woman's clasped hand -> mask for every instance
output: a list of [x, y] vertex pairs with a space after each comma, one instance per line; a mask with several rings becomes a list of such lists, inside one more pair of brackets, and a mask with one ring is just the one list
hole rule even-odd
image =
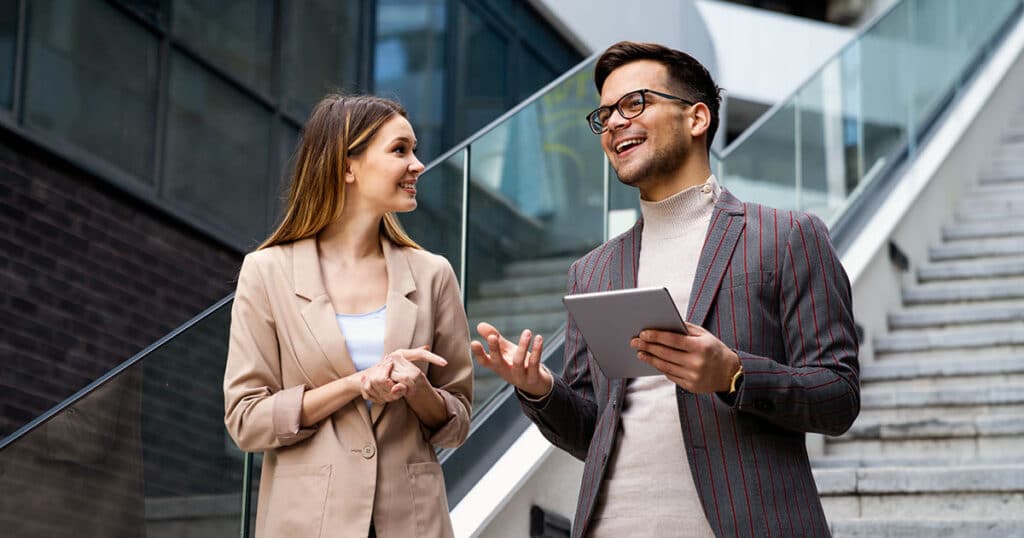
[[418, 348], [397, 350], [385, 356], [375, 365], [361, 372], [361, 381], [360, 385], [362, 397], [366, 400], [376, 404], [388, 403], [408, 396], [412, 397], [420, 390], [433, 390], [423, 370], [414, 363], [427, 363], [440, 367], [447, 366], [447, 360], [429, 351], [428, 345]]

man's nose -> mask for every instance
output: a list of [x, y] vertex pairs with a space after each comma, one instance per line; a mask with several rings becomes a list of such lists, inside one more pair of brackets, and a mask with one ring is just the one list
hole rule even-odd
[[629, 125], [630, 120], [625, 118], [618, 110], [613, 110], [612, 112], [606, 121], [606, 125], [609, 131], [613, 131]]

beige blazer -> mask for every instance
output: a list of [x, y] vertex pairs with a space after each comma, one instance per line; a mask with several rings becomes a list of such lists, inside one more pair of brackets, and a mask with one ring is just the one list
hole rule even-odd
[[437, 430], [427, 431], [403, 399], [368, 410], [364, 400], [357, 398], [312, 429], [300, 429], [299, 415], [304, 391], [356, 372], [321, 276], [315, 238], [253, 252], [243, 260], [233, 306], [225, 382], [225, 424], [241, 450], [264, 453], [257, 511], [256, 537], [366, 537], [372, 520], [378, 537], [437, 537], [453, 535], [442, 475], [434, 447], [458, 447], [468, 435], [473, 380], [467, 321], [454, 273], [447, 261], [440, 256], [383, 241], [388, 280], [385, 351], [426, 345], [449, 362], [444, 368], [420, 364], [446, 404], [449, 420]]

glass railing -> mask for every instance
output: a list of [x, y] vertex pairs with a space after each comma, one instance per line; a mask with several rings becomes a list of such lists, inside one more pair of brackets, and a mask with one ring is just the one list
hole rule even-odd
[[[139, 535], [142, 527], [156, 533], [206, 537], [245, 533], [252, 517], [248, 502], [255, 494], [260, 459], [240, 454], [224, 430], [222, 384], [231, 304], [229, 298], [0, 442], [0, 527], [9, 535], [58, 535], [72, 527], [80, 536]], [[512, 336], [525, 326], [552, 338], [545, 357], [557, 368], [566, 269], [572, 260], [633, 223], [638, 215], [636, 192], [618, 183], [582, 117], [599, 102], [592, 86], [593, 56], [428, 166], [422, 177], [418, 211], [401, 217], [410, 234], [430, 250], [447, 256], [459, 275], [471, 326], [485, 319]], [[787, 99], [774, 107], [731, 146], [712, 156], [712, 165], [724, 185], [742, 198], [781, 207], [811, 210], [832, 222], [901, 160], [914, 156], [917, 146], [1022, 7], [1020, 0], [989, 0], [983, 5], [965, 0], [902, 0], [872, 24]], [[526, 425], [507, 386], [478, 368], [471, 438], [463, 448], [440, 452], [452, 507]]]
[[230, 303], [223, 300], [184, 330], [150, 348], [81, 391], [81, 397], [65, 403], [18, 434], [16, 443], [4, 439], [0, 460], [0, 534], [13, 537], [60, 536], [102, 537], [111, 536], [237, 536], [240, 532], [245, 454], [237, 449], [225, 430], [222, 382], [227, 350], [226, 336], [230, 320]]
[[717, 175], [736, 196], [782, 208], [812, 211], [830, 223], [835, 223], [866, 185], [908, 158], [913, 158], [923, 137], [977, 67], [1003, 29], [1020, 12], [1021, 0], [987, 0], [981, 3], [965, 0], [901, 0], [826, 63], [790, 97], [779, 103], [719, 155]]

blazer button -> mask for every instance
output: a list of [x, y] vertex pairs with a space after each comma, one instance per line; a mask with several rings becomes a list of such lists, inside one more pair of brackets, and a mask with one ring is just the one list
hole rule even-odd
[[362, 456], [366, 459], [370, 459], [374, 457], [376, 450], [373, 445], [368, 444], [363, 447], [362, 452]]

